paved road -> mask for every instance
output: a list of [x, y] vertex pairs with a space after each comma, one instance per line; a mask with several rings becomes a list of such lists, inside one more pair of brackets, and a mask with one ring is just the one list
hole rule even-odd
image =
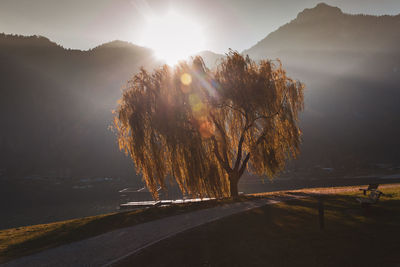
[[184, 231], [222, 218], [231, 215], [269, 204], [277, 203], [282, 200], [262, 199], [227, 204], [211, 208], [174, 216], [152, 221], [126, 228], [116, 230], [91, 238], [61, 246], [15, 260], [0, 266], [60, 266], [109, 266], [155, 243]]

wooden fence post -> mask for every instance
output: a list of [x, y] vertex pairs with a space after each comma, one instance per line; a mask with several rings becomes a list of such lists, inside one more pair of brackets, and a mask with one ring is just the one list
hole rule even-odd
[[323, 199], [320, 195], [318, 198], [318, 203], [319, 219], [319, 225], [321, 230], [325, 229], [324, 228], [324, 204]]

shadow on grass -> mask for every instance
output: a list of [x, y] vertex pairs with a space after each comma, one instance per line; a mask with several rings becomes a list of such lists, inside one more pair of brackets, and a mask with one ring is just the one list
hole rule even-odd
[[[291, 196], [302, 196], [303, 198], [266, 206], [228, 217], [199, 227], [163, 241], [121, 262], [120, 266], [144, 265], [149, 266], [393, 266], [400, 263], [400, 256], [398, 252], [398, 236], [400, 236], [400, 199], [389, 195], [373, 206], [369, 216], [365, 216], [360, 204], [355, 200], [362, 195], [355, 193], [320, 195], [311, 193], [294, 192]], [[325, 210], [325, 230], [319, 228], [318, 214], [318, 197], [323, 199]]]
[[[213, 250], [217, 251], [223, 249], [224, 253], [242, 253], [230, 245], [224, 250], [225, 243], [238, 243], [237, 237], [243, 244], [242, 250], [247, 253], [263, 253], [258, 246], [265, 249], [279, 250], [274, 253], [282, 254], [285, 247], [295, 245], [301, 247], [300, 251], [304, 251], [306, 256], [314, 253], [302, 247], [310, 242], [315, 242], [323, 247], [332, 244], [349, 248], [359, 242], [364, 249], [364, 242], [371, 242], [371, 232], [382, 235], [381, 241], [390, 240], [390, 235], [400, 234], [400, 213], [400, 199], [398, 193], [388, 191], [377, 204], [372, 206], [370, 213], [366, 216], [356, 198], [362, 196], [359, 192], [342, 194], [320, 194], [305, 192], [292, 192], [276, 195], [269, 195], [262, 197], [274, 200], [291, 200], [286, 202], [255, 209], [239, 215], [235, 215], [207, 225], [189, 233], [188, 238], [177, 237], [178, 241], [171, 239], [167, 246], [165, 242], [155, 245], [155, 251], [167, 249], [169, 252], [176, 244], [182, 252], [192, 256], [197, 250], [187, 251], [188, 243], [198, 249], [203, 251], [203, 258], [211, 257], [217, 265], [226, 264], [216, 259]], [[29, 236], [20, 242], [8, 245], [2, 252], [0, 261], [4, 261], [30, 254], [46, 249], [91, 237], [114, 230], [135, 225], [153, 220], [228, 203], [233, 203], [233, 199], [225, 199], [198, 203], [190, 203], [167, 207], [151, 208], [144, 210], [131, 211], [86, 218], [41, 226], [43, 233], [35, 236]], [[325, 231], [320, 231], [318, 223], [318, 199], [323, 200], [325, 211], [326, 227]], [[183, 258], [179, 252], [173, 252], [178, 253], [177, 258], [183, 260], [173, 263], [189, 266], [194, 265], [191, 258]], [[315, 263], [323, 263], [322, 255], [326, 254], [313, 244], [312, 248], [322, 254], [315, 258]], [[242, 196], [238, 201], [254, 200], [260, 197]], [[357, 233], [357, 239], [347, 244], [349, 236]], [[275, 244], [272, 248], [264, 242], [269, 239], [274, 240]], [[145, 251], [144, 255], [152, 254], [151, 258], [155, 258], [154, 266], [158, 266], [157, 258], [151, 253]], [[255, 262], [261, 263], [265, 260], [264, 256], [254, 258]], [[271, 258], [277, 257], [272, 253], [267, 253]], [[342, 253], [337, 247], [330, 249]], [[320, 237], [327, 238], [328, 245]], [[237, 262], [244, 263], [245, 257]], [[300, 258], [297, 251], [291, 251]], [[294, 262], [286, 262], [290, 265]], [[195, 245], [197, 241], [201, 242]]]
[[[4, 262], [16, 258], [38, 252], [46, 249], [51, 248], [92, 237], [118, 229], [128, 227], [158, 219], [170, 216], [177, 215], [189, 212], [235, 202], [247, 201], [254, 198], [242, 196], [234, 200], [229, 198], [218, 200], [212, 200], [201, 202], [187, 203], [164, 207], [154, 207], [145, 209], [102, 215], [67, 221], [34, 226], [34, 230], [29, 230], [30, 227], [21, 228], [21, 231], [26, 231], [27, 235], [25, 239], [15, 243], [7, 245], [1, 252], [0, 262]], [[31, 234], [39, 231], [42, 233], [33, 235]]]

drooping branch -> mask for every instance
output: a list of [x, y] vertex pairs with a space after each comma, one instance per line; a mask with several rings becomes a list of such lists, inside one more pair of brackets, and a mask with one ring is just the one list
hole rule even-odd
[[[248, 124], [243, 130], [241, 134], [241, 136], [238, 145], [238, 152], [235, 164], [233, 169], [236, 171], [238, 170], [242, 157], [243, 144], [245, 137], [245, 135], [246, 131], [250, 129], [252, 125], [253, 124]], [[246, 121], [247, 123], [247, 120]]]
[[220, 108], [223, 107], [224, 107], [224, 106], [236, 111], [240, 113], [247, 119], [247, 114], [242, 110], [238, 108], [236, 108], [230, 105], [226, 104], [220, 104], [216, 106]]
[[253, 121], [251, 125], [252, 125], [259, 119], [264, 119], [268, 120], [271, 119], [276, 116], [280, 114], [283, 108], [284, 104], [287, 100], [287, 89], [286, 91], [283, 98], [281, 103], [279, 107], [279, 110], [274, 113], [271, 114], [267, 116], [263, 115], [257, 116]]
[[242, 134], [239, 141], [238, 146], [238, 152], [235, 164], [233, 169], [236, 171], [237, 171], [242, 157], [242, 148], [244, 139], [244, 135], [242, 132]]
[[272, 119], [274, 116], [279, 115], [280, 112], [278, 111], [268, 116], [262, 115], [259, 116], [254, 119], [253, 122], [254, 124], [257, 120], [261, 119], [264, 119], [269, 120], [267, 119]]
[[214, 145], [214, 154], [216, 155], [217, 159], [222, 166], [228, 173], [232, 171], [232, 170], [229, 165], [228, 161], [224, 161], [221, 156], [218, 147], [218, 143], [215, 137], [213, 135], [212, 138]]
[[[238, 152], [236, 161], [233, 169], [236, 171], [238, 170], [242, 157], [242, 149], [244, 140], [244, 136], [247, 130], [249, 130], [254, 124], [257, 120], [262, 118], [265, 119], [272, 119], [274, 116], [279, 115], [286, 100], [287, 95], [285, 92], [284, 98], [281, 103], [279, 110], [273, 114], [272, 114], [268, 116], [262, 115], [257, 117], [249, 124], [245, 127], [241, 134], [241, 136], [238, 145]], [[246, 166], [248, 159], [249, 161], [250, 153], [248, 153], [242, 165], [241, 169]], [[263, 137], [264, 136], [260, 136], [256, 143], [257, 146], [261, 141]], [[246, 122], [247, 120], [247, 115], [246, 117]]]
[[250, 151], [246, 156], [239, 171], [239, 176], [240, 178], [243, 174], [246, 168], [248, 162], [250, 158]]
[[265, 139], [266, 132], [263, 133], [258, 137], [256, 142], [255, 142], [254, 146], [256, 146], [261, 143], [262, 140]]
[[227, 153], [228, 148], [227, 147], [227, 140], [226, 133], [222, 127], [218, 122], [213, 114], [210, 114], [211, 118], [212, 118], [213, 122], [217, 128], [220, 133], [221, 136], [223, 140], [223, 156], [226, 163], [227, 164], [229, 165], [229, 161]]

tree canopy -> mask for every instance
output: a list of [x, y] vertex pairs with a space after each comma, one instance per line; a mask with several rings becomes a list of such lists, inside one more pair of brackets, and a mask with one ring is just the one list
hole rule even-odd
[[196, 57], [190, 62], [183, 61], [174, 67], [164, 66], [156, 69], [151, 73], [143, 69], [128, 82], [115, 114], [115, 121], [120, 149], [130, 155], [136, 167], [136, 171], [141, 173], [154, 198], [158, 198], [157, 187], [165, 188], [169, 179], [175, 180], [184, 194], [195, 196], [221, 197], [238, 195], [238, 182], [245, 170], [258, 175], [272, 177], [282, 170], [289, 158], [295, 158], [298, 154], [301, 141], [301, 133], [298, 123], [298, 116], [303, 107], [303, 84], [288, 77], [279, 60], [275, 62], [264, 60], [258, 63], [233, 51], [229, 51], [214, 71], [205, 66], [201, 57]]

